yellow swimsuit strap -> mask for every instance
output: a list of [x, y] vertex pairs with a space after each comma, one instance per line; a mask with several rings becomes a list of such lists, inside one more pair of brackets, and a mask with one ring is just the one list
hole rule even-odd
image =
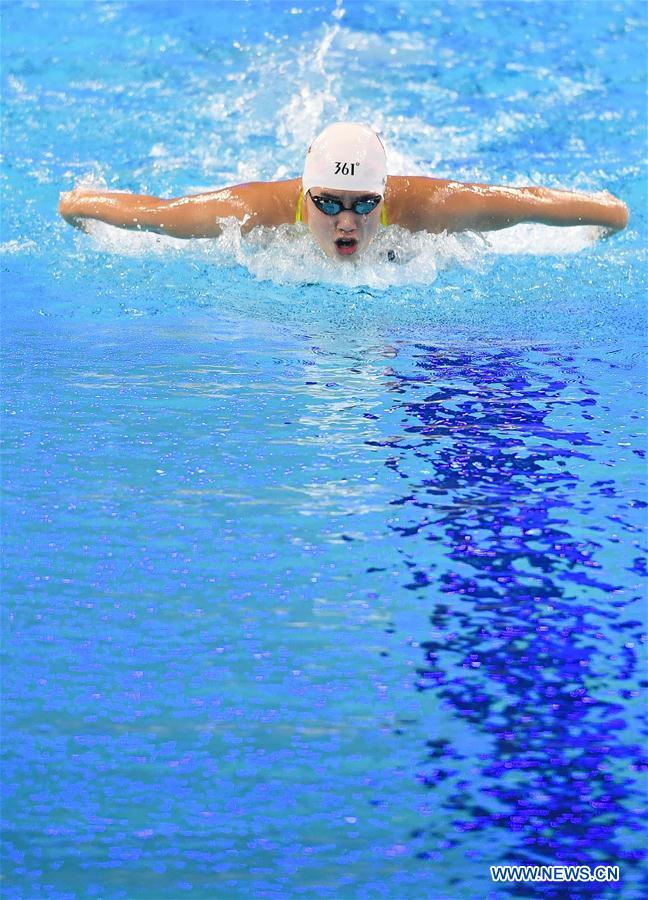
[[[303, 190], [300, 189], [297, 201], [295, 220], [295, 223], [303, 223], [302, 210], [304, 198]], [[385, 227], [389, 224], [386, 204], [384, 202], [381, 211], [380, 223]]]
[[304, 197], [303, 191], [304, 190], [300, 189], [298, 197], [296, 210], [295, 223], [303, 223], [302, 213], [302, 209]]

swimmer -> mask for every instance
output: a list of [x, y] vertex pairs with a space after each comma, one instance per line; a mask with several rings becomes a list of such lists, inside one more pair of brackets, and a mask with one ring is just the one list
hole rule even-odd
[[365, 125], [345, 122], [330, 125], [314, 139], [307, 152], [302, 177], [284, 181], [251, 182], [200, 194], [170, 199], [116, 192], [102, 192], [79, 188], [61, 195], [59, 211], [66, 221], [83, 229], [85, 219], [94, 219], [125, 229], [149, 231], [178, 238], [208, 238], [220, 235], [223, 219], [237, 218], [244, 234], [259, 226], [272, 227], [302, 221], [326, 256], [342, 261], [357, 259], [371, 242], [381, 226], [398, 225], [412, 232], [425, 231], [430, 233], [498, 230], [519, 224], [532, 222], [555, 226], [600, 225], [609, 235], [626, 227], [629, 218], [626, 205], [609, 193], [589, 194], [538, 187], [506, 187], [417, 176], [388, 176], [384, 146], [377, 134]]

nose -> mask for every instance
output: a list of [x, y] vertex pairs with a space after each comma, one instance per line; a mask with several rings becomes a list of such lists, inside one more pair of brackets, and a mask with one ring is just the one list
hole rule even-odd
[[336, 225], [339, 230], [346, 232], [351, 232], [356, 230], [355, 214], [350, 210], [342, 210], [337, 219]]

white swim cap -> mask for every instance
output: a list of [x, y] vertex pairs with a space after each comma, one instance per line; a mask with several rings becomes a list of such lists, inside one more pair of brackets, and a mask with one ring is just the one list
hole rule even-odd
[[365, 125], [347, 122], [338, 122], [330, 125], [314, 139], [307, 152], [302, 180], [304, 194], [314, 187], [372, 193], [384, 195], [387, 177], [386, 156], [383, 145], [377, 134]]

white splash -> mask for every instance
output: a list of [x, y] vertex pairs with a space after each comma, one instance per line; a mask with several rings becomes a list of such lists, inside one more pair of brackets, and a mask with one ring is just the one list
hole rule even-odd
[[[208, 265], [225, 268], [237, 265], [244, 267], [258, 280], [282, 284], [305, 284], [324, 283], [352, 287], [366, 286], [380, 290], [399, 285], [426, 285], [435, 281], [440, 273], [453, 267], [469, 268], [484, 271], [496, 255], [560, 255], [573, 254], [594, 244], [603, 230], [596, 227], [557, 228], [534, 224], [522, 225], [485, 235], [473, 232], [450, 234], [411, 233], [397, 225], [382, 229], [360, 259], [340, 261], [328, 258], [314, 241], [304, 225], [283, 225], [276, 228], [257, 228], [244, 237], [235, 219], [223, 222], [223, 233], [216, 239], [184, 240], [151, 233], [122, 230], [101, 222], [88, 220], [86, 228], [96, 250], [125, 256], [184, 255]], [[80, 234], [79, 242], [88, 238]]]
[[[156, 234], [151, 232], [123, 230], [96, 220], [86, 219], [84, 225], [84, 232], [91, 237], [94, 250], [112, 253], [116, 255], [138, 257], [156, 254], [185, 253], [190, 250], [191, 241]], [[80, 234], [78, 241], [84, 241], [84, 236]], [[195, 241], [197, 245], [205, 241]]]
[[480, 267], [484, 262], [483, 241], [476, 235], [433, 235], [425, 233], [412, 234], [396, 225], [380, 231], [370, 246], [358, 260], [341, 262], [327, 257], [314, 241], [304, 226], [282, 226], [277, 229], [258, 229], [240, 243], [236, 249], [238, 262], [243, 265], [257, 278], [283, 284], [296, 283], [325, 283], [354, 287], [365, 286], [382, 289], [397, 285], [420, 285], [433, 283], [441, 271], [453, 265]]
[[299, 89], [295, 91], [289, 101], [277, 113], [277, 136], [281, 144], [286, 147], [297, 145], [304, 140], [305, 136], [312, 138], [322, 126], [323, 121], [345, 118], [346, 110], [340, 110], [336, 76], [327, 70], [326, 65], [327, 56], [334, 42], [341, 30], [341, 21], [345, 13], [341, 0], [336, 0], [336, 7], [332, 14], [335, 21], [332, 25], [324, 24], [322, 38], [307, 55], [302, 52], [297, 53], [295, 59], [299, 72]]
[[7, 255], [29, 254], [38, 249], [38, 245], [33, 240], [10, 240], [0, 244], [0, 254]]
[[604, 233], [605, 229], [595, 226], [555, 227], [538, 224], [523, 224], [489, 233], [484, 236], [488, 246], [495, 254], [520, 255], [567, 255], [576, 253], [594, 245]]

